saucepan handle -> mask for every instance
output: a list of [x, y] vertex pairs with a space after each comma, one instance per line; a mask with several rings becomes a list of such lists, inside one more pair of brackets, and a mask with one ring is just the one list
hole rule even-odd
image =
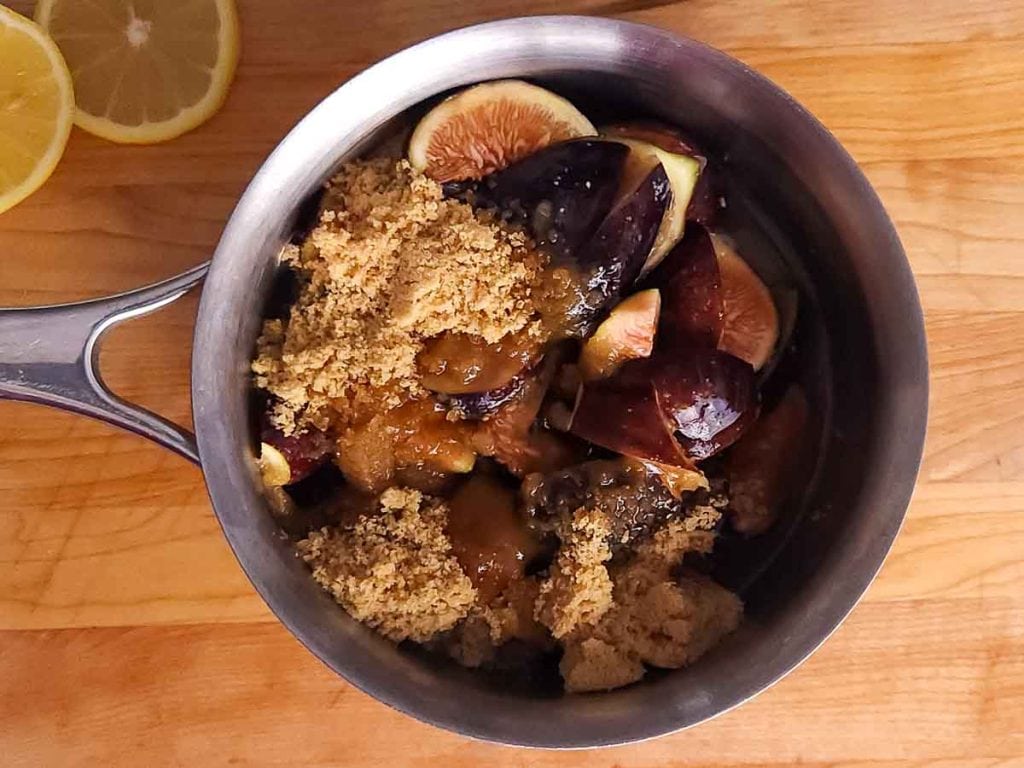
[[106, 331], [123, 321], [160, 309], [183, 295], [204, 279], [210, 265], [206, 263], [168, 280], [115, 296], [68, 304], [26, 308], [0, 309], [0, 399], [11, 399], [48, 405], [93, 417], [142, 435], [195, 462], [199, 462], [195, 436], [188, 430], [148, 410], [119, 398], [106, 386], [99, 369], [100, 342]]

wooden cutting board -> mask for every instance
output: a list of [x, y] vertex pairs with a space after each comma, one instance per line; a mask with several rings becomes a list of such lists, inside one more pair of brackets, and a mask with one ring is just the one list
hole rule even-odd
[[[822, 119], [861, 164], [894, 218], [918, 278], [927, 321], [932, 369], [931, 422], [921, 480], [905, 527], [878, 580], [848, 621], [808, 663], [755, 701], [693, 731], [610, 752], [539, 753], [473, 743], [401, 716], [338, 680], [275, 622], [238, 569], [210, 511], [198, 470], [155, 445], [81, 418], [20, 404], [0, 403], [0, 764], [7, 766], [80, 765], [609, 766], [1024, 766], [1024, 4], [1019, 0], [721, 0], [646, 2], [642, 0], [301, 0], [243, 0], [239, 6], [245, 42], [237, 80], [223, 111], [200, 130], [161, 146], [123, 148], [75, 131], [61, 166], [40, 193], [0, 218], [0, 304], [23, 305], [80, 299], [126, 289], [176, 273], [209, 257], [236, 199], [265, 156], [299, 117], [352, 74], [407, 44], [451, 28], [507, 15], [550, 12], [611, 15], [646, 22], [707, 41], [766, 73]], [[116, 390], [177, 420], [188, 421], [188, 359], [195, 300], [191, 298], [113, 333], [102, 360]], [[32, 2], [13, 0], [13, 9], [30, 14]]]

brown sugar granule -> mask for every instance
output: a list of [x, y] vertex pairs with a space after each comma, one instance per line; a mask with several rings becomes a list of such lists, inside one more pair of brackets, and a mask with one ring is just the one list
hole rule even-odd
[[281, 259], [299, 271], [303, 285], [286, 321], [266, 321], [252, 368], [257, 385], [275, 395], [274, 423], [288, 434], [307, 423], [323, 429], [331, 418], [345, 425], [363, 411], [387, 409], [422, 391], [416, 371], [416, 357], [427, 338], [449, 331], [467, 334], [496, 342], [512, 332], [541, 333], [531, 294], [546, 261], [521, 232], [507, 230], [485, 212], [476, 212], [464, 203], [444, 199], [440, 185], [413, 170], [406, 161], [381, 159], [350, 162], [329, 182], [319, 222], [301, 247], [286, 246]]
[[687, 552], [710, 552], [714, 539], [713, 527], [722, 513], [708, 505], [696, 517], [670, 521], [639, 547], [631, 561], [610, 568], [614, 604], [593, 627], [584, 627], [565, 640], [565, 650], [560, 669], [568, 691], [606, 690], [639, 679], [645, 663], [664, 668], [677, 668], [693, 662], [738, 625], [742, 614], [742, 604], [736, 595], [707, 578], [691, 573], [677, 580], [672, 573]]
[[536, 619], [549, 628], [556, 638], [562, 638], [581, 627], [598, 621], [612, 606], [612, 584], [606, 565], [612, 555], [609, 542], [611, 534], [608, 518], [603, 512], [580, 509], [576, 512], [560, 534], [562, 543], [548, 578], [541, 585], [535, 608]]
[[393, 488], [382, 493], [379, 514], [362, 516], [349, 528], [316, 530], [297, 545], [301, 556], [313, 568], [313, 576], [354, 618], [367, 624], [394, 641], [411, 640], [422, 642], [451, 627], [468, 615], [476, 599], [476, 591], [451, 552], [450, 543], [445, 534], [446, 507], [414, 490]]

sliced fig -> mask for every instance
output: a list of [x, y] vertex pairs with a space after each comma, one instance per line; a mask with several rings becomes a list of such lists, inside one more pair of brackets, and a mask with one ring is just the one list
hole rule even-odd
[[756, 370], [761, 369], [770, 358], [776, 346], [779, 335], [779, 316], [770, 292], [754, 271], [726, 240], [717, 235], [712, 235], [721, 281], [723, 317], [722, 330], [718, 344], [719, 348], [748, 362]]
[[281, 430], [266, 423], [261, 428], [261, 453], [259, 461], [261, 473], [265, 483], [270, 486], [277, 485], [283, 486], [298, 482], [311, 474], [326, 462], [331, 450], [331, 442], [325, 433], [311, 429], [286, 436]]
[[662, 412], [670, 422], [687, 455], [696, 460], [706, 459], [732, 444], [757, 417], [758, 400], [753, 371], [749, 364], [722, 351], [708, 348], [692, 348], [627, 364], [636, 367], [629, 372], [629, 376], [648, 378], [653, 386]]
[[721, 278], [713, 240], [705, 228], [697, 224], [688, 227], [682, 240], [673, 248], [664, 261], [647, 279], [643, 284], [660, 287], [662, 298], [662, 308], [658, 344], [670, 348], [684, 345], [716, 347], [721, 336], [723, 317]]
[[792, 385], [775, 408], [761, 416], [732, 448], [726, 458], [726, 473], [730, 486], [730, 521], [737, 531], [750, 535], [762, 533], [772, 526], [778, 515], [779, 506], [786, 498], [795, 471], [800, 463], [809, 408], [805, 395], [798, 385]]
[[585, 384], [581, 389], [570, 425], [571, 433], [594, 444], [627, 456], [676, 466], [693, 467], [692, 461], [674, 437], [673, 428], [659, 404], [655, 389], [651, 382], [634, 379], [622, 380], [618, 376]]
[[485, 83], [468, 88], [444, 100], [424, 116], [414, 130], [410, 140], [408, 154], [411, 165], [432, 178], [442, 182], [467, 179], [478, 179], [503, 168], [556, 142], [595, 134], [594, 125], [567, 100], [547, 90], [520, 80], [504, 80]]
[[625, 360], [648, 357], [653, 351], [660, 310], [660, 295], [658, 289], [648, 289], [629, 296], [613, 308], [608, 318], [604, 320], [595, 332], [584, 344], [579, 359], [579, 370], [585, 381], [611, 376]]
[[493, 209], [505, 220], [524, 226], [534, 240], [558, 259], [570, 263], [577, 250], [588, 241], [610, 210], [617, 196], [621, 175], [629, 150], [624, 144], [614, 142], [580, 139], [551, 145], [477, 182], [446, 185], [446, 193], [467, 201], [475, 206]]
[[646, 274], [656, 267], [683, 235], [687, 209], [702, 169], [702, 161], [687, 155], [670, 152], [648, 142], [627, 138], [617, 138], [631, 148], [631, 156], [636, 157], [627, 166], [641, 166], [646, 162], [653, 162], [662, 166], [668, 178], [671, 190], [671, 199], [662, 220], [654, 243], [640, 272]]
[[692, 158], [699, 164], [699, 174], [688, 200], [688, 205], [682, 207], [681, 212], [686, 220], [707, 224], [719, 210], [721, 197], [706, 159], [706, 155], [692, 139], [676, 128], [654, 121], [638, 121], [607, 126], [601, 129], [601, 135], [612, 137], [638, 140], [652, 144], [665, 152]]
[[432, 391], [445, 394], [460, 394], [484, 392], [505, 387], [539, 355], [539, 344], [524, 334], [513, 334], [496, 343], [489, 343], [479, 337], [458, 333], [444, 333], [427, 341], [417, 357], [417, 365], [422, 385]]
[[675, 466], [694, 468], [694, 461], [706, 459], [733, 443], [757, 415], [757, 397], [752, 369], [744, 362], [716, 349], [700, 347], [682, 347], [670, 352], [659, 351], [651, 358], [629, 361], [613, 377], [583, 384], [570, 428], [573, 433], [593, 443], [625, 455]]
[[644, 180], [632, 195], [611, 211], [588, 242], [580, 248], [576, 259], [577, 265], [584, 276], [583, 289], [568, 314], [572, 321], [573, 335], [584, 337], [592, 330], [595, 320], [619, 299], [623, 292], [631, 286], [638, 276], [654, 241], [671, 197], [671, 190], [663, 167], [658, 165]]
[[502, 592], [511, 582], [522, 578], [527, 564], [539, 550], [539, 544], [531, 533], [525, 516], [520, 513], [515, 492], [497, 479], [483, 475], [475, 475], [458, 488], [449, 501], [447, 531], [454, 555], [478, 591], [481, 603], [487, 605]]

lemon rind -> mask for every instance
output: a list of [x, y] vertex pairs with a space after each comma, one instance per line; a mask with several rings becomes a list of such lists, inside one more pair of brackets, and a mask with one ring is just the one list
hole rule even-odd
[[30, 174], [6, 192], [0, 192], [0, 214], [11, 209], [35, 192], [49, 179], [64, 153], [72, 128], [74, 112], [73, 84], [70, 72], [59, 50], [42, 27], [31, 20], [0, 5], [0, 25], [25, 32], [38, 42], [53, 66], [52, 71], [61, 93], [61, 103], [64, 107], [58, 115], [51, 143]]

